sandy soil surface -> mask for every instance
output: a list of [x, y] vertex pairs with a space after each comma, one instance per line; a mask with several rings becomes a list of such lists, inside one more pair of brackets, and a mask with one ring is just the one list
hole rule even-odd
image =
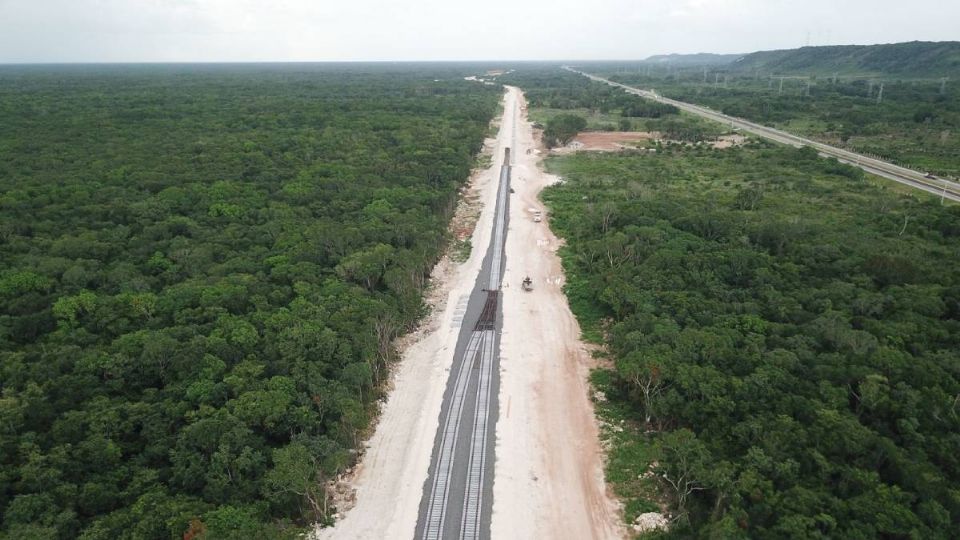
[[[432, 314], [417, 331], [398, 340], [401, 358], [391, 374], [391, 391], [381, 410], [379, 421], [362, 457], [351, 477], [341, 482], [339, 499], [345, 502], [355, 500], [351, 509], [339, 504], [340, 513], [335, 526], [315, 531], [314, 537], [320, 539], [413, 539], [423, 486], [426, 479], [444, 391], [447, 381], [459, 330], [463, 306], [474, 284], [485, 249], [473, 249], [468, 260], [462, 264], [456, 264], [446, 257], [434, 268], [427, 300]], [[500, 129], [497, 138], [488, 140], [484, 150], [493, 156], [491, 167], [474, 174], [451, 227], [457, 232], [479, 214], [471, 238], [472, 246], [486, 246], [490, 241], [497, 185], [504, 147], [510, 145], [511, 129]], [[343, 493], [345, 487], [353, 490], [353, 495]], [[509, 100], [503, 110], [511, 110]]]
[[747, 140], [746, 136], [738, 134], [729, 134], [725, 135], [721, 135], [717, 140], [712, 142], [713, 148], [724, 149], [743, 145]]
[[[488, 141], [487, 149], [494, 157], [491, 167], [475, 174], [453, 227], [457, 232], [480, 211], [471, 239], [472, 246], [486, 246], [490, 239], [497, 179], [504, 147], [514, 145], [513, 188], [503, 298], [505, 327], [501, 344], [501, 380], [491, 532], [493, 538], [523, 538], [580, 539], [625, 537], [617, 504], [606, 492], [597, 424], [588, 395], [587, 375], [592, 361], [579, 339], [579, 328], [562, 294], [563, 274], [555, 251], [560, 243], [544, 223], [533, 223], [533, 210], [544, 210], [536, 195], [556, 179], [537, 168], [542, 151], [534, 140], [532, 127], [525, 117], [517, 124], [515, 145], [511, 121], [505, 121], [496, 139]], [[418, 331], [399, 340], [403, 356], [391, 375], [392, 388], [376, 428], [355, 471], [341, 486], [344, 501], [356, 501], [350, 510], [343, 504], [335, 527], [315, 531], [317, 539], [409, 539], [413, 537], [423, 485], [426, 478], [443, 395], [458, 334], [462, 309], [478, 272], [484, 250], [474, 248], [468, 261], [458, 265], [445, 258], [433, 271], [429, 300], [433, 313]], [[522, 100], [521, 92], [511, 87], [505, 97], [505, 111], [513, 111], [512, 100]], [[525, 294], [518, 286], [526, 274], [534, 279], [535, 291]]]
[[[548, 228], [548, 218], [538, 198], [539, 192], [557, 179], [538, 168], [541, 154], [530, 123], [524, 116], [517, 125], [510, 226], [506, 244], [506, 265], [503, 295], [504, 329], [501, 341], [501, 378], [491, 532], [492, 538], [539, 538], [562, 539], [621, 538], [628, 536], [621, 523], [619, 506], [605, 489], [597, 422], [589, 397], [588, 371], [593, 362], [579, 338], [580, 330], [562, 291], [564, 276], [556, 251], [561, 243]], [[519, 286], [527, 274], [533, 279], [534, 291], [524, 293]], [[545, 217], [542, 223], [534, 222], [533, 215], [539, 209]], [[510, 93], [522, 99], [518, 90], [511, 88]]]

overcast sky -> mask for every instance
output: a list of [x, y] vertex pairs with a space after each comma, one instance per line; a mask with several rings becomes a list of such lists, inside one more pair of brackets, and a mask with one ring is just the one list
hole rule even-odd
[[960, 0], [387, 0], [0, 0], [0, 63], [25, 62], [444, 60], [533, 59], [636, 59], [655, 54], [705, 52], [733, 53], [813, 45], [960, 39]]

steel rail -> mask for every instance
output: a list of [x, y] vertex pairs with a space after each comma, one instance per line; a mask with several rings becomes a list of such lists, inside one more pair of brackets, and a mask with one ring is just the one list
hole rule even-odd
[[454, 454], [458, 437], [469, 374], [468, 364], [476, 357], [483, 336], [481, 332], [474, 331], [462, 356], [451, 402], [442, 433], [440, 447], [426, 520], [422, 538], [426, 540], [438, 540], [442, 534], [447, 507]]

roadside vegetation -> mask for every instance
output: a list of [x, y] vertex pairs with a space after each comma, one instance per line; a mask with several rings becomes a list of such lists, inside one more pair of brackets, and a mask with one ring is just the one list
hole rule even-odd
[[545, 145], [549, 148], [566, 145], [581, 131], [587, 127], [587, 122], [585, 118], [574, 114], [559, 114], [549, 119], [543, 131], [543, 140]]
[[723, 131], [717, 126], [699, 121], [693, 117], [682, 113], [675, 107], [656, 103], [605, 85], [593, 82], [582, 76], [560, 69], [555, 65], [518, 70], [503, 77], [504, 83], [523, 87], [528, 102], [530, 118], [544, 128], [545, 143], [549, 146], [564, 145], [580, 130], [603, 131], [658, 131], [664, 139], [692, 142], [713, 139]]
[[561, 252], [567, 278], [566, 293], [587, 337], [604, 344], [612, 368], [594, 372], [598, 409], [609, 444], [607, 477], [625, 504], [628, 524], [643, 512], [663, 510], [672, 515], [670, 538], [951, 538], [960, 526], [960, 405], [960, 207], [871, 178], [857, 169], [818, 157], [814, 151], [757, 143], [723, 150], [667, 145], [657, 152], [581, 153], [547, 158], [548, 168], [565, 180], [544, 192], [553, 230], [567, 241]]
[[430, 269], [448, 241], [445, 230], [499, 100], [501, 89], [464, 81], [455, 67], [245, 66], [6, 67], [0, 70], [0, 529], [0, 539], [208, 538], [213, 539], [291, 538], [331, 514], [324, 483], [355, 461], [392, 358], [392, 338], [412, 327], [422, 313], [421, 295]]
[[[905, 79], [888, 75], [830, 74], [803, 72], [779, 75], [766, 71], [743, 72], [724, 67], [650, 67], [641, 65], [622, 68], [595, 66], [599, 72], [618, 82], [656, 91], [667, 97], [707, 106], [726, 114], [747, 119], [851, 150], [876, 156], [911, 168], [949, 178], [960, 178], [960, 83], [939, 78]], [[583, 66], [590, 73], [591, 66]]]

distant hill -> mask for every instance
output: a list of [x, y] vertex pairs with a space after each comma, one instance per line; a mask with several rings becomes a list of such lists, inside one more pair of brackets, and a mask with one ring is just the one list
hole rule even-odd
[[789, 75], [830, 74], [834, 73], [884, 76], [923, 77], [960, 76], [960, 42], [915, 42], [863, 46], [859, 45], [804, 47], [797, 49], [756, 52], [740, 56], [728, 64], [732, 71], [753, 71]]
[[710, 53], [657, 55], [644, 59], [641, 63], [675, 67], [695, 67], [704, 66], [730, 70], [736, 72], [759, 72], [787, 75], [833, 74], [914, 78], [945, 77], [960, 78], [960, 41], [933, 42], [914, 41], [902, 43], [869, 45], [818, 46], [784, 50], [762, 51], [745, 54], [714, 54]]
[[651, 56], [644, 60], [643, 63], [648, 63], [681, 67], [698, 66], [713, 66], [730, 64], [743, 56], [742, 54], [725, 54], [698, 53], [694, 54], [673, 54], [657, 55]]

